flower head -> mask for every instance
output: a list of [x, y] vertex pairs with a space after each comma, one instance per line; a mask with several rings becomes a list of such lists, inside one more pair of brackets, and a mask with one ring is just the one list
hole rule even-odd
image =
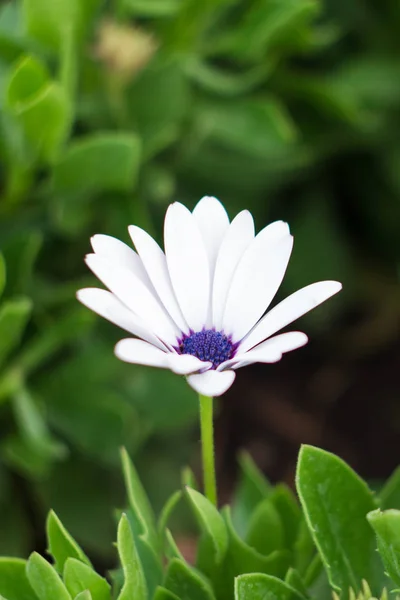
[[116, 357], [127, 362], [169, 369], [187, 377], [187, 381], [197, 392], [209, 396], [218, 396], [224, 393], [234, 381], [236, 369], [256, 362], [271, 363], [279, 361], [284, 353], [302, 347], [309, 340], [304, 333], [296, 331], [273, 335], [339, 291], [342, 285], [335, 281], [324, 281], [311, 284], [288, 297], [265, 314], [283, 279], [294, 243], [288, 225], [281, 221], [274, 222], [255, 235], [253, 218], [247, 210], [240, 212], [231, 223], [222, 204], [214, 197], [203, 197], [192, 212], [180, 203], [171, 204], [166, 213], [164, 229], [165, 253], [145, 231], [135, 226], [128, 227], [136, 252], [116, 238], [97, 234], [91, 240], [94, 253], [86, 257], [87, 265], [109, 290], [88, 288], [78, 291], [78, 299], [89, 308], [136, 337], [119, 341], [115, 348]]

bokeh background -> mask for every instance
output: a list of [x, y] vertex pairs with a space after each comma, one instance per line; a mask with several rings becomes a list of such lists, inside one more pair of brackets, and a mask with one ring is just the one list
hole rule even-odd
[[215, 195], [223, 201], [231, 217], [245, 207], [253, 212], [258, 230], [274, 219], [287, 219], [296, 238], [293, 257], [277, 299], [321, 278], [342, 280], [343, 292], [302, 319], [296, 327], [305, 329], [313, 341], [275, 366], [259, 365], [240, 370], [235, 386], [218, 402], [216, 426], [218, 470], [222, 500], [228, 500], [235, 481], [237, 451], [246, 447], [271, 479], [292, 482], [299, 443], [308, 442], [335, 451], [372, 481], [387, 476], [400, 461], [399, 325], [400, 321], [400, 4], [393, 0], [15, 0], [0, 5], [0, 245], [3, 259], [0, 264], [0, 440], [0, 554], [25, 555], [34, 548], [44, 551], [44, 518], [50, 505], [98, 564], [112, 565], [114, 530], [113, 508], [125, 503], [117, 450], [124, 444], [133, 457], [156, 510], [180, 483], [181, 469], [187, 463], [199, 473], [196, 397], [182, 379], [169, 373], [119, 363], [112, 353], [113, 345], [124, 334], [77, 303], [74, 291], [95, 281], [82, 262], [92, 234], [102, 232], [128, 241], [127, 225], [135, 222], [161, 241], [163, 216], [168, 204], [177, 199], [191, 208], [202, 195]]

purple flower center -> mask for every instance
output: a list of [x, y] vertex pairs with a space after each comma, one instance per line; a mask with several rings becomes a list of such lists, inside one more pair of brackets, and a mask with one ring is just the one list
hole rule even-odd
[[231, 359], [234, 355], [237, 345], [232, 343], [229, 337], [221, 332], [209, 329], [205, 329], [201, 331], [193, 333], [183, 338], [179, 345], [180, 354], [189, 354], [195, 356], [201, 360], [212, 362], [214, 369], [225, 361]]

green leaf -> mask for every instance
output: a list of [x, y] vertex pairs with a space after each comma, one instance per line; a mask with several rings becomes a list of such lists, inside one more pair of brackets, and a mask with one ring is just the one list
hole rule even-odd
[[90, 592], [92, 600], [110, 600], [110, 586], [106, 580], [95, 572], [91, 567], [74, 558], [68, 558], [65, 563], [63, 575], [63, 578], [65, 585], [69, 592], [73, 597], [87, 590]]
[[100, 191], [132, 191], [136, 184], [140, 161], [141, 147], [139, 138], [134, 133], [98, 132], [74, 141], [67, 149], [65, 153], [54, 166], [54, 184], [55, 192], [77, 192], [86, 193]]
[[119, 2], [121, 9], [132, 16], [152, 18], [169, 17], [175, 15], [179, 10], [182, 5], [182, 0], [119, 0]]
[[124, 584], [118, 598], [118, 600], [144, 600], [148, 600], [148, 593], [142, 565], [136, 549], [132, 530], [127, 516], [123, 513], [118, 528], [118, 535], [117, 540], [118, 550], [124, 574]]
[[133, 531], [134, 535], [140, 535], [142, 539], [148, 543], [150, 547], [158, 551], [160, 543], [155, 522], [155, 517], [148, 499], [132, 462], [126, 450], [122, 448], [121, 456], [123, 472], [130, 508], [132, 512], [133, 522]]
[[77, 39], [82, 36], [86, 25], [93, 15], [94, 10], [99, 4], [99, 0], [58, 0], [56, 3], [51, 0], [23, 0], [23, 6], [24, 16], [28, 33], [44, 45], [54, 50], [62, 48], [67, 38], [71, 37]]
[[37, 597], [30, 584], [26, 574], [26, 561], [21, 559], [1, 557], [0, 560], [0, 594], [4, 595], [9, 600], [37, 600]]
[[172, 592], [163, 587], [159, 586], [158, 586], [156, 590], [154, 595], [153, 600], [182, 600]]
[[296, 137], [295, 126], [285, 108], [277, 99], [270, 97], [265, 97], [261, 99], [239, 99], [234, 102], [226, 101], [216, 101], [202, 105], [198, 114], [196, 128], [200, 131], [205, 131], [207, 135], [215, 141], [229, 148], [250, 154], [253, 158], [275, 155], [293, 143]]
[[165, 504], [160, 514], [158, 522], [158, 531], [160, 536], [163, 537], [167, 528], [168, 522], [171, 515], [174, 510], [179, 502], [182, 498], [182, 491], [178, 490], [172, 494]]
[[4, 290], [6, 282], [6, 266], [3, 255], [1, 253], [0, 256], [0, 298]]
[[291, 489], [286, 484], [277, 484], [269, 496], [269, 500], [276, 509], [280, 517], [282, 523], [283, 529], [284, 546], [287, 548], [292, 548], [296, 540], [302, 515], [300, 507]]
[[303, 446], [300, 452], [296, 478], [297, 489], [309, 527], [324, 564], [331, 586], [346, 593], [350, 587], [359, 592], [362, 579], [366, 580], [371, 584], [371, 589], [377, 593], [381, 591], [375, 563], [375, 541], [366, 519], [366, 514], [375, 508], [373, 497], [368, 487], [347, 464], [331, 453], [309, 446]]
[[379, 506], [383, 509], [400, 509], [400, 467], [398, 467], [392, 474], [383, 487], [379, 493]]
[[90, 592], [91, 591], [85, 590], [77, 595], [74, 599], [75, 600], [92, 600], [92, 596]]
[[263, 500], [269, 496], [272, 491], [272, 487], [263, 474], [258, 468], [249, 454], [244, 452], [239, 455], [239, 462], [241, 473], [239, 483], [235, 493], [232, 505], [232, 521], [239, 534], [244, 537], [247, 532], [250, 517], [258, 504]]
[[223, 559], [226, 553], [228, 546], [228, 536], [225, 523], [218, 511], [212, 503], [200, 493], [195, 490], [188, 487], [186, 492], [196, 517], [203, 532], [203, 535], [208, 537], [210, 541], [210, 550], [213, 555], [213, 559], [216, 564], [220, 563]]
[[30, 556], [26, 566], [26, 572], [29, 582], [40, 600], [68, 600], [72, 600], [66, 588], [62, 582], [54, 568], [42, 557], [38, 553], [34, 552]]
[[31, 314], [32, 308], [32, 302], [27, 298], [21, 298], [5, 302], [1, 307], [0, 312], [0, 364], [3, 363], [8, 356], [19, 344], [26, 326]]
[[309, 598], [306, 585], [302, 578], [298, 572], [298, 571], [293, 568], [289, 568], [289, 569], [285, 577], [285, 582], [290, 586], [298, 591], [305, 600]]
[[378, 545], [378, 549], [386, 570], [391, 579], [400, 587], [400, 510], [390, 509], [383, 512], [379, 509], [369, 513], [367, 517], [369, 522], [376, 534]]
[[268, 555], [275, 550], [282, 550], [284, 547], [284, 532], [282, 523], [278, 512], [272, 502], [267, 498], [261, 502], [255, 510], [250, 520], [248, 532], [246, 538], [246, 542], [252, 547], [260, 553], [264, 555]]
[[216, 600], [209, 583], [202, 577], [200, 573], [183, 561], [178, 559], [173, 559], [170, 563], [167, 570], [165, 581], [165, 587], [176, 595], [182, 600]]
[[238, 576], [235, 580], [235, 600], [304, 600], [303, 596], [290, 586], [284, 582], [274, 577], [262, 574], [253, 573]]
[[30, 146], [35, 154], [47, 161], [53, 161], [69, 131], [71, 120], [71, 106], [64, 90], [61, 85], [51, 80], [44, 66], [35, 58], [28, 56], [19, 62], [11, 74], [7, 86], [7, 108], [21, 127]]
[[[59, 519], [55, 512], [51, 510], [48, 516], [46, 526], [48, 545], [49, 546], [48, 551], [51, 554], [55, 561], [54, 567], [59, 573], [63, 572], [65, 563], [68, 558], [75, 558], [91, 567], [90, 561], [77, 543], [69, 533]], [[72, 595], [76, 595], [80, 590], [74, 592], [69, 590]]]

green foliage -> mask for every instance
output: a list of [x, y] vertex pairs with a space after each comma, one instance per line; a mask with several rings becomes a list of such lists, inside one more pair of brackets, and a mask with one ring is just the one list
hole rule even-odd
[[[82, 263], [92, 234], [100, 232], [127, 239], [126, 226], [132, 222], [160, 234], [165, 206], [177, 198], [190, 206], [206, 192], [220, 196], [232, 217], [239, 209], [250, 208], [260, 228], [272, 218], [287, 218], [296, 237], [296, 250], [283, 285], [282, 294], [322, 277], [343, 280], [346, 291], [330, 311], [305, 317], [314, 340], [334, 323], [335, 338], [350, 362], [391, 344], [398, 321], [397, 279], [400, 250], [398, 241], [400, 144], [398, 139], [400, 87], [398, 12], [393, 2], [333, 2], [329, 0], [170, 0], [11, 0], [0, 5], [0, 469], [6, 491], [17, 473], [25, 479], [22, 489], [0, 494], [0, 543], [12, 553], [27, 553], [32, 546], [30, 520], [36, 523], [53, 507], [76, 538], [101, 561], [110, 560], [114, 532], [110, 506], [122, 503], [122, 484], [114, 474], [121, 444], [133, 454], [154, 505], [159, 509], [178, 484], [178, 471], [194, 447], [190, 427], [198, 413], [194, 395], [181, 378], [169, 373], [120, 364], [111, 353], [119, 332], [75, 303], [75, 291], [94, 282]], [[230, 544], [222, 561], [228, 573], [238, 575], [240, 559], [261, 573], [283, 576], [292, 551], [299, 574], [311, 580], [320, 568], [311, 538], [287, 491], [272, 490], [243, 458], [242, 481], [231, 510], [222, 515]], [[164, 595], [154, 522], [139, 520], [136, 504], [127, 512], [149, 589]], [[383, 508], [400, 508], [400, 502], [385, 504], [398, 493], [392, 488], [382, 492]], [[347, 312], [363, 314], [363, 320], [347, 330]], [[269, 539], [257, 538], [260, 525], [272, 527]], [[78, 481], [83, 490], [81, 502], [72, 502]], [[226, 577], [214, 575], [222, 590]]]
[[[313, 447], [304, 446], [300, 452], [297, 476], [297, 489], [301, 502], [300, 506], [283, 485], [273, 486], [264, 481], [249, 457], [242, 461], [242, 472], [236, 495], [236, 506], [242, 501], [248, 509], [248, 494], [244, 494], [244, 487], [257, 485], [264, 495], [248, 515], [246, 541], [234, 530], [228, 506], [220, 511], [200, 493], [190, 488], [177, 492], [166, 505], [157, 529], [153, 529], [154, 515], [135, 470], [125, 450], [121, 453], [129, 506], [119, 519], [116, 545], [119, 557], [119, 567], [107, 579], [95, 572], [88, 559], [56, 515], [51, 511], [47, 521], [47, 541], [52, 564], [35, 552], [27, 560], [0, 557], [0, 596], [12, 600], [113, 600], [232, 600], [365, 600], [388, 599], [387, 590], [392, 591], [400, 582], [400, 512], [395, 509], [369, 511], [372, 496], [364, 482], [338, 457]], [[191, 565], [176, 547], [175, 553], [163, 552], [162, 543], [166, 537], [173, 541], [168, 529], [169, 520], [179, 501], [186, 501], [197, 520], [201, 531], [195, 563]], [[282, 532], [292, 527], [294, 513], [298, 522], [293, 536], [276, 535], [276, 523], [279, 516]], [[311, 554], [305, 542], [303, 526], [307, 527], [314, 541]], [[300, 551], [307, 565], [300, 570], [295, 567]], [[316, 556], [324, 568], [322, 572], [314, 566]], [[257, 536], [253, 530], [257, 523]]]

